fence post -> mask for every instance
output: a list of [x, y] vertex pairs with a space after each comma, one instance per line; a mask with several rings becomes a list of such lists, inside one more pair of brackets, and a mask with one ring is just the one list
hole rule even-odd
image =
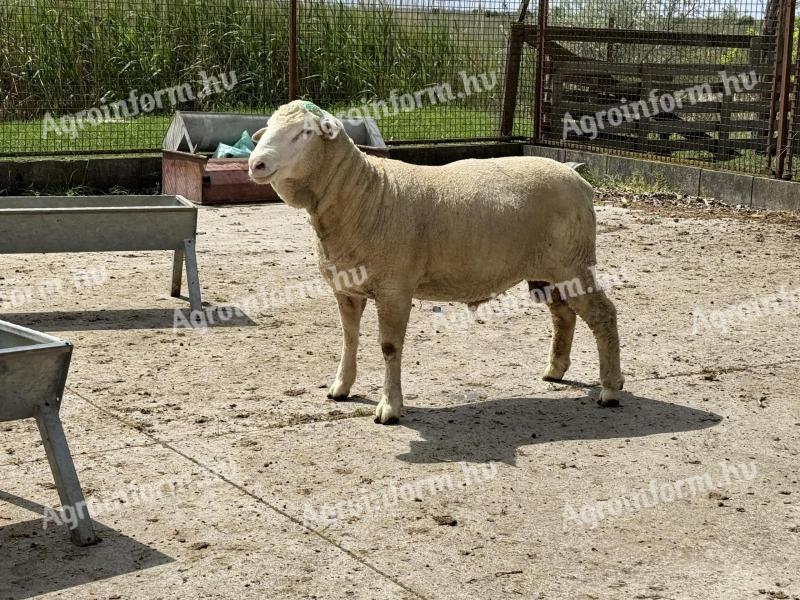
[[545, 72], [545, 40], [548, 17], [549, 4], [547, 0], [539, 0], [539, 7], [537, 35], [537, 62], [535, 86], [534, 123], [534, 143], [541, 143], [543, 139], [544, 86]]
[[788, 149], [786, 163], [786, 178], [793, 179], [793, 160], [796, 146], [800, 143], [800, 116], [798, 113], [800, 110], [800, 36], [799, 34], [796, 52], [796, 58], [794, 86], [793, 88], [792, 121], [788, 138]]
[[515, 114], [516, 110], [519, 79], [525, 27], [523, 23], [513, 23], [510, 29], [508, 42], [502, 111], [500, 125], [500, 137], [510, 136], [513, 132]]
[[289, 7], [290, 12], [289, 17], [289, 40], [288, 89], [289, 101], [294, 100], [299, 98], [298, 66], [297, 63], [297, 0], [290, 0]]
[[510, 136], [513, 132], [514, 121], [517, 103], [518, 86], [522, 53], [525, 41], [525, 27], [524, 23], [527, 15], [530, 0], [521, 0], [517, 20], [510, 27], [506, 61], [506, 68], [504, 84], [504, 91], [499, 133], [500, 137]]
[[779, 114], [777, 126], [776, 158], [775, 175], [777, 179], [783, 179], [789, 141], [788, 136], [791, 83], [794, 23], [795, 0], [785, 0], [782, 18], [783, 32], [780, 51], [781, 68], [779, 97], [780, 101]]

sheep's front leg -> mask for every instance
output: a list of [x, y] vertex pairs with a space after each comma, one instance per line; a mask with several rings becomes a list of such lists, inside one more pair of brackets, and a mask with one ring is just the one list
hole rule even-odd
[[384, 388], [381, 400], [376, 409], [375, 423], [389, 424], [398, 422], [403, 404], [401, 385], [401, 361], [406, 329], [409, 317], [412, 301], [411, 295], [393, 294], [387, 297], [383, 296], [376, 298], [377, 311], [378, 315], [380, 344], [385, 364], [385, 379]]
[[334, 382], [329, 389], [328, 397], [335, 400], [343, 400], [347, 398], [356, 377], [357, 363], [357, 352], [359, 339], [360, 323], [366, 303], [366, 298], [335, 294], [339, 309], [343, 340], [341, 359]]

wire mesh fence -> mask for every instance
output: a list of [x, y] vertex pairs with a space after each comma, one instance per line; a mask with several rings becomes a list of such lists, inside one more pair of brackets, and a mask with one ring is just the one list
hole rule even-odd
[[[177, 109], [267, 113], [288, 99], [289, 2], [283, 0], [6, 0], [0, 4], [0, 154], [146, 151], [159, 149], [172, 112]], [[512, 12], [507, 3], [494, 0], [298, 0], [297, 27], [300, 95], [334, 112], [360, 111], [380, 117], [383, 134], [390, 140], [496, 138], [507, 32]], [[214, 87], [214, 78], [224, 84], [226, 76], [230, 86]]]
[[307, 0], [300, 3], [298, 30], [300, 93], [344, 114], [373, 116], [378, 119], [385, 137], [390, 140], [413, 140], [463, 138], [496, 138], [498, 107], [501, 97], [507, 32], [511, 13], [498, 2], [471, 0], [424, 2], [412, 0], [373, 0], [350, 4]]
[[790, 81], [797, 50], [797, 25], [791, 21], [797, 5], [791, 0], [739, 0], [733, 4], [716, 0], [618, 0], [614, 2], [565, 0], [549, 5], [544, 36], [538, 37], [538, 14], [527, 20], [524, 37], [543, 51], [541, 61], [543, 92], [537, 104], [537, 140], [547, 144], [703, 164], [745, 172], [791, 174], [787, 150], [797, 145], [787, 139], [791, 135], [790, 88], [798, 83]]
[[[786, 24], [796, 0], [376, 0], [297, 0], [297, 93], [340, 116], [374, 116], [388, 142], [533, 138], [542, 143], [695, 162], [750, 172], [764, 172], [768, 156], [779, 154], [789, 170], [800, 168], [796, 150], [800, 142], [796, 109], [797, 22]], [[174, 110], [268, 113], [289, 98], [290, 0], [4, 0], [0, 5], [0, 155], [157, 151]], [[786, 47], [795, 53], [787, 63]]]
[[[285, 97], [287, 20], [287, 3], [238, 0], [199, 2], [178, 0], [10, 0], [0, 3], [0, 152], [8, 154], [148, 150], [159, 148], [171, 114], [177, 108], [200, 110], [250, 110], [279, 103]], [[229, 89], [216, 90], [211, 79], [232, 74], [236, 84]]]

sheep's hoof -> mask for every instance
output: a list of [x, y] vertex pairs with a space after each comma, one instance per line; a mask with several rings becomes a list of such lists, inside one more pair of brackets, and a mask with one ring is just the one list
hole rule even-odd
[[619, 400], [617, 399], [607, 399], [609, 400], [598, 399], [597, 402], [598, 405], [605, 408], [610, 407], [618, 407], [619, 405]]
[[385, 421], [382, 422], [378, 416], [377, 415], [374, 419], [375, 424], [391, 425], [395, 425], [399, 424], [399, 418], [397, 417], [390, 417]]
[[330, 399], [336, 401], [344, 401], [349, 397], [350, 385], [346, 385], [343, 381], [337, 378], [337, 379], [329, 388], [327, 396]]
[[567, 369], [559, 369], [551, 365], [546, 371], [542, 377], [542, 380], [549, 382], [558, 382], [562, 381], [565, 373]]
[[403, 405], [395, 406], [391, 405], [384, 397], [377, 406], [375, 412], [375, 423], [382, 424], [397, 424], [399, 421], [401, 406]]
[[619, 406], [619, 401], [621, 394], [621, 390], [614, 390], [607, 388], [603, 388], [601, 392], [600, 396], [597, 402], [599, 406], [604, 407], [615, 407]]

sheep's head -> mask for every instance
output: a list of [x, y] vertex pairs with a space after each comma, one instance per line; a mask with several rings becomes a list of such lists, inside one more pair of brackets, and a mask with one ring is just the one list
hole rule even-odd
[[310, 102], [304, 101], [294, 101], [278, 108], [268, 120], [266, 127], [256, 132], [252, 137], [257, 144], [249, 159], [249, 174], [251, 179], [258, 184], [272, 183], [274, 185], [286, 180], [295, 180], [304, 181], [318, 171], [325, 144], [336, 139], [343, 130], [343, 125], [339, 120]]

